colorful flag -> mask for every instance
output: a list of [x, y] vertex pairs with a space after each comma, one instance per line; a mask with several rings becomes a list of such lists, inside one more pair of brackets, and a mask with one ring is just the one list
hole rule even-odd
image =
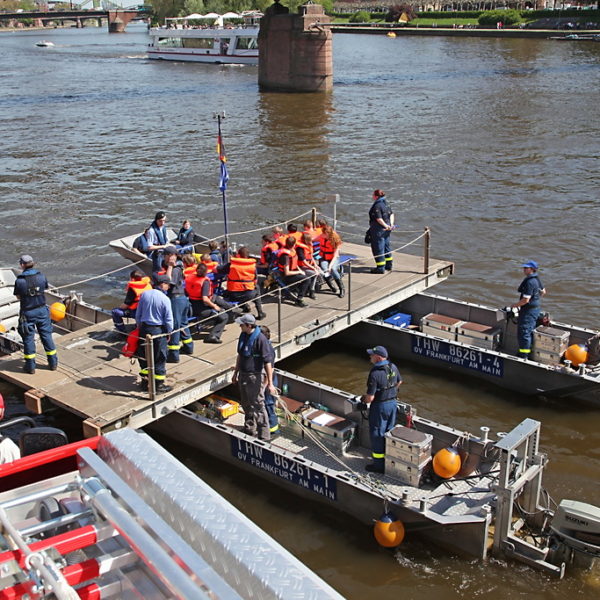
[[226, 162], [227, 160], [224, 147], [220, 133], [219, 134], [217, 140], [217, 145], [216, 147], [217, 153], [221, 162]]
[[227, 184], [229, 180], [229, 177], [225, 161], [221, 160], [220, 175], [219, 188], [223, 193], [227, 188]]

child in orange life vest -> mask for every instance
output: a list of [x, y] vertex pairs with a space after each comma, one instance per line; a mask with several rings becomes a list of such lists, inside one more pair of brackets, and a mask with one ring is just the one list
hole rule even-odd
[[318, 277], [322, 272], [315, 260], [313, 256], [313, 250], [312, 237], [310, 233], [304, 232], [300, 240], [297, 242], [295, 247], [298, 259], [298, 265], [310, 279], [309, 289], [308, 287], [307, 297], [315, 300], [315, 288]]
[[257, 283], [256, 259], [250, 257], [249, 249], [243, 246], [239, 248], [236, 256], [232, 256], [230, 262], [219, 269], [219, 273], [227, 274], [226, 294], [226, 298], [232, 302], [241, 303], [243, 312], [251, 312], [248, 304], [251, 300], [256, 307], [258, 320], [262, 319], [266, 316], [262, 308], [262, 304]]
[[276, 226], [272, 228], [272, 233], [273, 241], [274, 241], [280, 246], [278, 247], [283, 247], [285, 243], [286, 236], [284, 236], [282, 227]]
[[182, 262], [184, 267], [184, 271], [183, 272], [185, 277], [196, 272], [197, 264], [198, 264], [193, 254], [184, 254], [182, 258]]
[[112, 314], [113, 321], [116, 329], [121, 332], [125, 332], [124, 318], [135, 318], [136, 311], [141, 294], [147, 290], [152, 289], [150, 278], [139, 270], [135, 269], [130, 272], [130, 279], [126, 286], [126, 295], [123, 304], [113, 309]]

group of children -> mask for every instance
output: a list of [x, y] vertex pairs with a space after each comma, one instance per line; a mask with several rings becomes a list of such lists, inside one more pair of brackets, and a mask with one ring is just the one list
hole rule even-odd
[[[225, 326], [240, 314], [239, 305], [242, 312], [250, 312], [249, 304], [253, 302], [257, 313], [256, 320], [265, 318], [261, 299], [262, 293], [276, 285], [282, 287], [282, 296], [300, 306], [306, 306], [304, 298], [313, 298], [324, 284], [341, 298], [346, 293], [339, 269], [341, 238], [323, 218], [316, 222], [305, 220], [301, 229], [291, 222], [285, 231], [280, 227], [274, 227], [272, 232], [262, 237], [262, 247], [258, 256], [252, 256], [246, 245], [231, 254], [225, 242], [209, 241], [207, 253], [201, 254], [195, 253], [193, 229], [189, 220], [184, 221], [175, 239], [168, 241], [165, 226], [166, 216], [164, 212], [158, 212], [152, 224], [134, 243], [134, 247], [153, 259], [153, 275], [164, 274], [170, 261], [169, 255], [176, 254], [175, 269], [180, 269], [184, 283], [183, 287], [190, 306], [190, 316], [211, 326], [204, 343], [220, 343]], [[131, 272], [123, 304], [112, 310], [115, 328], [125, 332], [123, 318], [134, 318], [141, 294], [152, 286], [151, 278], [136, 269]]]

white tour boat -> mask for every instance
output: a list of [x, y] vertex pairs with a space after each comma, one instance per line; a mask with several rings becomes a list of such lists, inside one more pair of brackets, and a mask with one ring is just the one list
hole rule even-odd
[[[259, 23], [262, 13], [253, 12], [239, 14], [234, 13], [199, 15], [193, 14], [186, 17], [166, 19], [163, 27], [152, 28], [149, 33], [150, 41], [147, 52], [150, 59], [157, 59], [222, 64], [258, 64], [258, 41]], [[227, 24], [227, 20], [244, 21], [240, 24]]]

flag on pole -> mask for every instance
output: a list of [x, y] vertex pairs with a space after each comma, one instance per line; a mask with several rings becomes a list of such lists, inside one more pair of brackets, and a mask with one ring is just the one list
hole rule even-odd
[[226, 164], [227, 160], [223, 143], [221, 135], [219, 130], [219, 134], [217, 140], [217, 152], [219, 156], [220, 163], [220, 173], [219, 188], [223, 193], [227, 188], [227, 184], [229, 180], [229, 177]]
[[227, 188], [227, 184], [229, 180], [229, 177], [226, 165], [226, 163], [222, 161], [221, 164], [220, 169], [220, 173], [219, 188], [223, 193]]

